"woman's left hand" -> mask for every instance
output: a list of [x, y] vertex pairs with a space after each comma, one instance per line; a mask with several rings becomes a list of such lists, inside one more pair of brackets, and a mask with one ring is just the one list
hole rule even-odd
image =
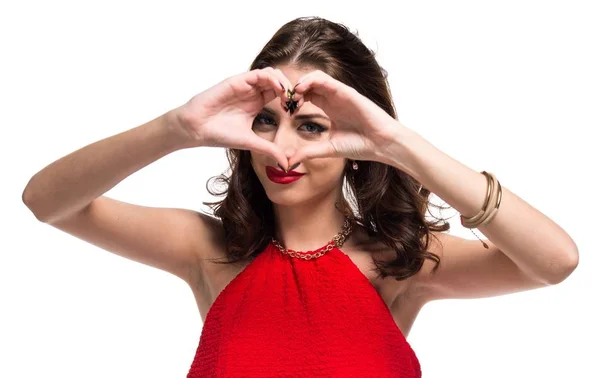
[[384, 162], [385, 153], [389, 145], [405, 132], [410, 131], [369, 99], [353, 88], [337, 80], [320, 70], [315, 70], [301, 77], [296, 85], [294, 99], [298, 101], [298, 109], [302, 106], [305, 101], [309, 101], [324, 111], [331, 120], [331, 127], [329, 139], [323, 142], [308, 145], [298, 150], [296, 154], [290, 158], [288, 166], [292, 167], [297, 163], [307, 158], [326, 157], [343, 157], [356, 160], [367, 160]]

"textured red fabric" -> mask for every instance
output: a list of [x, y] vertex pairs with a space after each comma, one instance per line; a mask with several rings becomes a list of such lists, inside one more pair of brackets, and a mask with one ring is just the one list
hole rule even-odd
[[270, 242], [267, 247], [234, 278], [220, 293], [207, 313], [194, 360], [186, 378], [209, 377], [399, 377], [407, 378], [421, 377], [420, 364], [413, 350], [395, 323], [390, 312], [382, 298], [367, 278], [347, 255], [336, 247], [319, 258], [308, 260], [294, 258], [282, 253]]

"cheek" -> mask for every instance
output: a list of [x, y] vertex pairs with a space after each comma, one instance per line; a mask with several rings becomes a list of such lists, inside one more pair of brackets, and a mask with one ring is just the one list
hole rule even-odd
[[328, 182], [337, 182], [343, 174], [344, 165], [345, 163], [343, 159], [333, 158], [317, 158], [311, 160], [307, 167], [315, 179], [323, 181], [323, 183]]
[[250, 162], [253, 167], [256, 168], [258, 164], [264, 163], [264, 160], [265, 156], [255, 152], [250, 151]]
[[310, 168], [311, 171], [317, 172], [321, 173], [328, 172], [335, 169], [337, 159], [327, 158], [315, 158], [310, 160], [307, 164]]

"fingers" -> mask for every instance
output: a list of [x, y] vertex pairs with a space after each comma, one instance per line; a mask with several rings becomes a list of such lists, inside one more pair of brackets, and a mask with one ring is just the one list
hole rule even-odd
[[295, 92], [294, 99], [298, 99], [298, 108], [302, 107], [305, 101], [309, 101], [319, 108], [326, 109], [330, 103], [330, 99], [337, 99], [343, 101], [350, 97], [350, 91], [352, 88], [337, 80], [320, 70], [314, 70], [301, 77], [294, 88]]
[[267, 140], [253, 134], [248, 142], [248, 148], [252, 150], [271, 157], [282, 167], [288, 170], [288, 160], [284, 152], [275, 144]]
[[295, 92], [302, 95], [308, 91], [308, 90], [322, 96], [327, 96], [336, 95], [338, 91], [343, 90], [345, 85], [339, 81], [333, 78], [321, 70], [315, 70], [305, 75], [298, 80], [298, 83], [295, 88]]
[[292, 166], [306, 159], [315, 158], [336, 156], [336, 150], [329, 140], [320, 143], [308, 145], [302, 148], [293, 156], [289, 159], [289, 166]]
[[289, 80], [283, 73], [280, 69], [275, 69], [271, 67], [268, 67], [264, 70], [269, 70], [273, 75], [277, 77], [282, 85], [282, 93], [280, 94], [281, 104], [284, 109], [286, 109], [287, 94], [287, 90], [292, 88], [291, 82]]
[[278, 77], [274, 74], [272, 68], [268, 67], [268, 68], [249, 71], [245, 82], [252, 87], [258, 88], [263, 97], [264, 102], [267, 103], [271, 101], [278, 96], [281, 97], [285, 95], [285, 88], [283, 88]]
[[287, 101], [287, 89], [291, 88], [291, 84], [282, 72], [281, 70], [270, 67], [267, 67], [250, 71], [250, 76], [247, 80], [247, 83], [258, 88], [262, 93], [264, 102], [267, 103], [271, 101], [276, 97], [280, 97], [282, 106], [285, 108], [285, 101]]

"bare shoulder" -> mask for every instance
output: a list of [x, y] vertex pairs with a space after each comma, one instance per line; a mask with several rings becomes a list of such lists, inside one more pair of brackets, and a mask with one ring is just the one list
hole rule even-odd
[[226, 241], [224, 228], [221, 220], [205, 214], [197, 213], [195, 222], [197, 229], [190, 234], [193, 252], [197, 258], [198, 262], [196, 266], [197, 271], [193, 275], [194, 279], [189, 285], [205, 286], [217, 271], [222, 270], [220, 267], [228, 266], [224, 264], [216, 264], [214, 260], [223, 261], [226, 255]]
[[364, 256], [365, 265], [369, 259], [370, 270], [364, 269], [368, 272], [367, 277], [371, 277], [372, 282], [383, 300], [386, 304], [397, 326], [405, 336], [408, 336], [415, 320], [425, 303], [425, 296], [414, 288], [420, 288], [415, 282], [420, 273], [432, 268], [429, 266], [424, 266], [419, 273], [403, 280], [397, 281], [392, 275], [385, 278], [377, 277], [373, 278], [380, 275], [372, 261], [376, 260], [381, 261], [393, 261], [397, 256], [396, 251], [383, 243], [368, 237], [364, 232], [358, 232], [353, 242], [357, 245], [356, 249], [362, 252]]
[[[403, 296], [410, 298], [419, 304], [417, 306], [422, 306], [430, 300], [429, 293], [429, 288], [428, 284], [431, 282], [431, 278], [434, 273], [436, 266], [436, 262], [430, 258], [426, 258], [418, 272], [417, 272], [406, 280], [407, 281], [406, 285], [407, 289]], [[444, 259], [444, 247], [448, 248], [449, 240], [452, 236], [444, 232], [432, 231], [430, 234], [429, 243], [426, 251], [440, 257], [440, 265]]]
[[198, 309], [202, 320], [205, 321], [208, 312], [215, 300], [224, 289], [249, 263], [246, 261], [241, 261], [234, 263], [217, 263], [227, 261], [227, 246], [224, 229], [221, 221], [217, 218], [203, 217], [200, 221], [199, 229], [209, 229], [211, 232], [204, 232], [208, 237], [203, 237], [201, 232], [197, 232], [194, 237], [195, 251], [199, 262], [196, 267], [197, 272], [193, 274], [194, 278], [189, 284], [195, 298]]
[[226, 243], [225, 242], [225, 233], [221, 219], [205, 214], [199, 212], [195, 212], [196, 232], [192, 232], [190, 236], [198, 247], [205, 247], [201, 250], [197, 250], [199, 258], [203, 261], [210, 258], [215, 258], [223, 256]]
[[394, 277], [390, 276], [385, 278], [381, 278], [374, 262], [378, 261], [382, 262], [396, 259], [396, 251], [375, 238], [370, 237], [362, 226], [358, 226], [352, 234], [352, 246], [344, 249], [347, 251], [356, 251], [354, 259], [359, 266], [364, 266], [363, 271], [377, 290], [389, 308], [399, 296], [404, 295], [411, 282], [410, 278], [402, 281], [396, 281]]

